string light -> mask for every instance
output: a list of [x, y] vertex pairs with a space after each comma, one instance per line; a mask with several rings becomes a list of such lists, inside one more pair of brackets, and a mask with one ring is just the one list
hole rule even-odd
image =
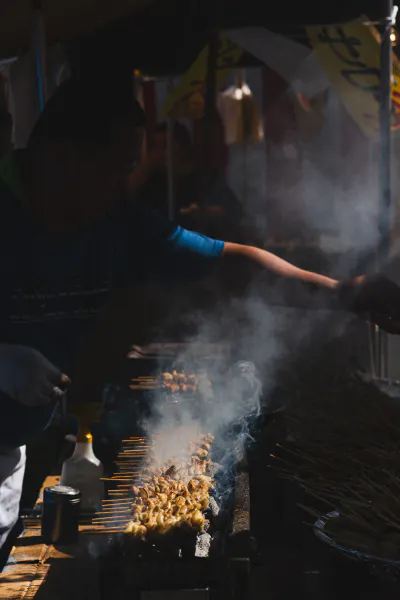
[[390, 37], [392, 44], [392, 46], [396, 46], [397, 40], [397, 36], [396, 32], [394, 28], [392, 28], [392, 31]]

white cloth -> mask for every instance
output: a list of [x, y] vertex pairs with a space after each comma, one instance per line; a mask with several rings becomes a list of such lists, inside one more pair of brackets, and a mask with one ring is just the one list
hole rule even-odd
[[8, 536], [18, 519], [20, 502], [26, 461], [26, 446], [9, 450], [4, 449], [0, 449], [0, 548], [2, 548]]
[[326, 90], [331, 85], [317, 59], [315, 52], [306, 46], [261, 27], [248, 27], [224, 32], [226, 37], [249, 53], [257, 58], [278, 74], [286, 81], [293, 86], [296, 92], [303, 92], [309, 99]]

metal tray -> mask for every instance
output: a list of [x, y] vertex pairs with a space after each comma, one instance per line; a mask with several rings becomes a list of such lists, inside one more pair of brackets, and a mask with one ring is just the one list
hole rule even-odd
[[314, 524], [314, 533], [318, 539], [351, 558], [361, 561], [374, 563], [375, 565], [379, 565], [386, 568], [400, 570], [400, 560], [398, 561], [383, 558], [354, 549], [346, 548], [335, 542], [335, 540], [324, 530], [329, 520], [340, 517], [340, 511], [335, 510], [319, 518]]

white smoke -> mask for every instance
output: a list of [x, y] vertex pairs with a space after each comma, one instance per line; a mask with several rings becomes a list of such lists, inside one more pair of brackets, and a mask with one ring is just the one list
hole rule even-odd
[[[345, 262], [350, 253], [352, 266], [355, 257], [374, 249], [378, 242], [381, 207], [379, 187], [379, 146], [363, 137], [343, 106], [340, 98], [332, 88], [313, 100], [309, 111], [301, 106], [293, 88], [289, 88], [287, 92], [276, 99], [275, 104], [268, 107], [268, 121], [266, 125], [266, 141], [262, 144], [230, 148], [229, 184], [242, 201], [246, 214], [249, 236], [257, 234], [257, 241], [273, 247], [277, 241], [287, 246], [292, 243], [313, 246], [324, 253], [345, 255], [331, 267], [344, 277], [351, 266]], [[260, 105], [268, 101], [268, 89], [264, 98], [258, 81], [260, 76], [255, 69], [249, 70], [248, 75], [254, 97]], [[393, 200], [396, 201], [397, 171], [394, 161]], [[279, 133], [268, 131], [272, 121], [278, 123]], [[244, 188], [251, 192], [243, 194]]]
[[[315, 250], [327, 257], [325, 274], [343, 278], [348, 277], [361, 257], [373, 252], [379, 241], [379, 154], [372, 145], [366, 159], [361, 165], [358, 157], [367, 141], [357, 136], [348, 136], [348, 147], [343, 149], [342, 108], [338, 97], [331, 89], [321, 111], [321, 125], [313, 129], [310, 138], [300, 140], [301, 132], [290, 127], [276, 150], [281, 157], [274, 164], [281, 164], [281, 170], [267, 170], [267, 189], [265, 189], [264, 146], [246, 148], [248, 187], [253, 192], [247, 196], [245, 208], [250, 220], [266, 237], [278, 234], [312, 240]], [[262, 404], [266, 408], [279, 365], [293, 358], [311, 337], [327, 341], [342, 334], [348, 327], [351, 319], [338, 312], [333, 319], [331, 311], [302, 311], [268, 306], [268, 299], [261, 296], [256, 282], [247, 297], [216, 308], [213, 314], [198, 314], [196, 318], [197, 334], [188, 342], [188, 349], [177, 356], [177, 364], [189, 370], [205, 363], [213, 383], [212, 398], [202, 397], [200, 409], [196, 400], [182, 400], [173, 411], [163, 397], [155, 396], [156, 420], [145, 424], [149, 433], [156, 431], [163, 433], [162, 456], [177, 456], [185, 441], [200, 432], [228, 431], [234, 423], [236, 439], [251, 438], [248, 415], [257, 415]], [[230, 349], [223, 358], [205, 360], [200, 355], [197, 361], [192, 358], [204, 342], [217, 339]], [[240, 197], [243, 186], [243, 149], [231, 150], [231, 173], [237, 176], [230, 183]], [[266, 200], [266, 193], [277, 201], [273, 212]], [[239, 376], [240, 361], [245, 361], [247, 371]], [[279, 232], [271, 231], [278, 215]], [[307, 129], [309, 122], [302, 122], [297, 127]], [[287, 92], [296, 103], [293, 90]], [[255, 80], [251, 87], [257, 96]], [[258, 371], [251, 370], [254, 363]], [[269, 220], [271, 212], [276, 214]], [[256, 161], [259, 168], [253, 168]]]
[[[155, 439], [154, 458], [162, 463], [172, 460], [184, 462], [188, 459], [187, 446], [204, 434], [211, 433], [216, 436], [213, 460], [224, 463], [230, 455], [240, 459], [244, 448], [253, 442], [253, 428], [261, 412], [270, 409], [268, 405], [270, 394], [276, 382], [276, 374], [282, 362], [296, 355], [303, 341], [325, 321], [327, 312], [321, 311], [316, 314], [306, 310], [299, 313], [289, 310], [268, 307], [263, 299], [255, 294], [254, 290], [249, 290], [249, 295], [244, 298], [233, 300], [211, 312], [197, 314], [197, 334], [187, 341], [186, 347], [176, 355], [175, 361], [167, 363], [161, 362], [157, 371], [176, 369], [180, 371], [197, 372], [200, 376], [199, 394], [188, 397], [179, 394], [175, 397], [157, 390], [152, 397], [153, 415], [141, 424], [147, 435]], [[202, 377], [211, 379], [212, 388], [200, 385]], [[215, 343], [216, 336], [222, 348]]]

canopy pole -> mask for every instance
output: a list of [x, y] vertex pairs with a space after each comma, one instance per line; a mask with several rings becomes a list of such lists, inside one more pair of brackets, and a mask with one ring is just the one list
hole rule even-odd
[[[167, 172], [168, 194], [168, 218], [172, 221], [174, 221], [176, 217], [175, 194], [174, 185], [174, 155], [174, 126], [173, 119], [168, 115], [167, 122]], [[172, 94], [173, 84], [172, 80], [169, 80], [168, 90], [169, 94]]]
[[47, 82], [47, 57], [46, 34], [44, 17], [41, 5], [41, 0], [33, 0], [33, 8], [34, 12], [32, 37], [33, 41], [33, 47], [35, 58], [37, 81], [38, 88], [39, 106], [40, 112], [42, 112], [48, 97]]
[[211, 158], [212, 154], [211, 149], [212, 138], [211, 134], [215, 119], [217, 89], [216, 74], [218, 54], [218, 50], [219, 36], [217, 31], [210, 35], [208, 47], [208, 52], [205, 95], [204, 104], [204, 113], [203, 156], [204, 168], [207, 175], [212, 167]]
[[[381, 0], [382, 12], [380, 54], [380, 235], [378, 255], [378, 270], [384, 269], [388, 261], [390, 246], [390, 230], [392, 211], [391, 166], [391, 122], [392, 100], [392, 49], [391, 34], [397, 11], [393, 6], [393, 0]], [[388, 377], [388, 353], [387, 336], [382, 330], [378, 332], [378, 377]]]

